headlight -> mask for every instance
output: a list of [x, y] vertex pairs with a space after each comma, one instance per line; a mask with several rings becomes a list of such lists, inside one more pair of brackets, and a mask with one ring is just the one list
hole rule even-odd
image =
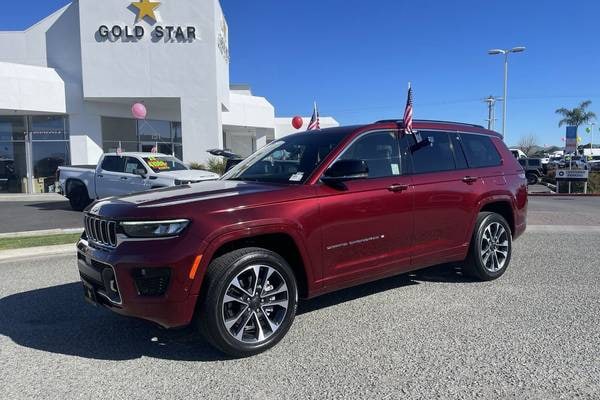
[[121, 222], [121, 226], [125, 234], [130, 237], [137, 238], [143, 238], [164, 237], [175, 236], [181, 233], [189, 224], [189, 220], [185, 219], [176, 219], [178, 220], [154, 221], [129, 221]]

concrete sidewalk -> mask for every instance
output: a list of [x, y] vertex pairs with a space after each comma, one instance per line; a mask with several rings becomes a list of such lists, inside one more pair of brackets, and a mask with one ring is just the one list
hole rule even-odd
[[49, 256], [58, 255], [75, 254], [76, 250], [76, 246], [74, 242], [69, 244], [46, 246], [31, 247], [27, 248], [4, 250], [0, 251], [0, 262], [11, 261], [22, 259], [45, 257]]
[[8, 193], [0, 194], [0, 202], [51, 202], [55, 201], [60, 202], [68, 201], [67, 199], [59, 194], [55, 193], [32, 194]]

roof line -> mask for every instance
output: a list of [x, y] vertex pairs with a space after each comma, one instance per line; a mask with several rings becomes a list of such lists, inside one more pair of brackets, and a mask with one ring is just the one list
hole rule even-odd
[[[480, 128], [486, 129], [483, 126], [475, 124], [458, 122], [453, 121], [437, 120], [415, 119], [414, 118], [413, 122], [418, 122], [441, 123], [468, 126]], [[385, 120], [381, 120], [374, 122], [377, 123], [387, 123], [391, 122], [399, 124], [403, 124], [403, 119], [387, 119]]]

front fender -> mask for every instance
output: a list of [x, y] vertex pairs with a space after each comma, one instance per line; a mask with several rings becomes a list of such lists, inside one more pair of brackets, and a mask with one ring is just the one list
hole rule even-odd
[[195, 295], [199, 294], [206, 271], [209, 265], [218, 249], [224, 245], [233, 241], [269, 234], [285, 234], [291, 237], [295, 244], [300, 254], [306, 276], [309, 294], [315, 289], [314, 284], [320, 278], [314, 268], [314, 264], [309, 256], [306, 244], [301, 233], [301, 227], [296, 223], [292, 221], [285, 221], [277, 219], [270, 219], [259, 221], [253, 221], [235, 226], [235, 230], [231, 226], [222, 228], [208, 236], [202, 243], [198, 254], [202, 254], [202, 259], [198, 268], [198, 271], [191, 285], [190, 294]]

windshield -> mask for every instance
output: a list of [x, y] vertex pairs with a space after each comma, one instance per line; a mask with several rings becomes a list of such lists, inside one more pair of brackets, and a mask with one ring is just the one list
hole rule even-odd
[[177, 159], [173, 157], [159, 156], [151, 156], [149, 157], [144, 157], [143, 159], [148, 166], [156, 173], [171, 171], [175, 171], [186, 170], [188, 169], [182, 162]]
[[225, 180], [257, 181], [264, 182], [299, 184], [304, 183], [313, 172], [346, 135], [349, 131], [336, 131], [332, 132], [320, 131], [308, 133], [294, 134], [271, 143], [253, 154], [236, 166], [221, 178]]

